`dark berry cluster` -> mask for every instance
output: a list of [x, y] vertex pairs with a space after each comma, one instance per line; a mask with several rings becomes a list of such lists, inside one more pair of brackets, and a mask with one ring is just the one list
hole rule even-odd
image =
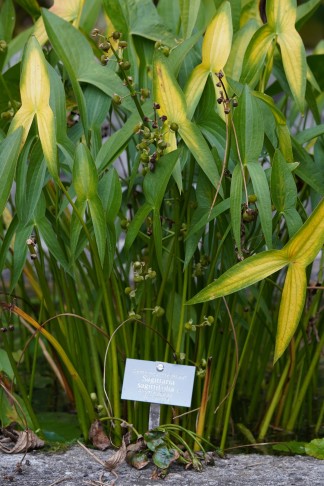
[[238, 102], [236, 98], [230, 98], [227, 93], [225, 86], [222, 79], [224, 75], [222, 71], [215, 73], [218, 79], [218, 81], [216, 84], [217, 87], [222, 88], [222, 90], [220, 90], [220, 95], [218, 99], [217, 97], [217, 103], [219, 104], [223, 104], [225, 114], [229, 114], [231, 110], [231, 106], [235, 107], [234, 108], [238, 106]]

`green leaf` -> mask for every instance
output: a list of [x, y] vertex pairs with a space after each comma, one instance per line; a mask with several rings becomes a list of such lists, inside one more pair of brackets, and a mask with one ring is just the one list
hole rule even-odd
[[242, 200], [242, 195], [243, 179], [241, 166], [238, 163], [233, 170], [230, 191], [230, 207], [231, 223], [234, 237], [235, 241], [239, 254], [241, 253], [241, 222]]
[[6, 232], [0, 248], [0, 273], [3, 271], [11, 244], [13, 240], [16, 230], [18, 226], [18, 219], [17, 215], [15, 215], [12, 220]]
[[302, 219], [297, 210], [293, 207], [286, 209], [283, 213], [283, 215], [286, 221], [288, 232], [290, 238], [299, 230], [303, 223]]
[[287, 442], [283, 442], [272, 446], [273, 450], [281, 452], [283, 452], [300, 455], [305, 454], [305, 442], [291, 441]]
[[189, 229], [187, 237], [188, 238], [193, 234], [198, 232], [202, 228], [210, 221], [214, 220], [216, 218], [221, 214], [226, 211], [230, 208], [230, 198], [227, 199], [218, 203], [210, 212], [210, 208], [197, 208], [198, 216], [194, 218], [198, 220], [195, 224], [193, 219], [192, 224]]
[[32, 151], [28, 168], [27, 175], [25, 183], [25, 187], [28, 187], [25, 197], [25, 203], [22, 209], [22, 221], [28, 221], [32, 218], [38, 202], [41, 196], [42, 190], [44, 185], [46, 173], [46, 167], [41, 149], [40, 144], [38, 144]]
[[19, 224], [16, 231], [14, 244], [13, 263], [10, 285], [10, 292], [13, 291], [20, 277], [23, 270], [25, 264], [28, 251], [28, 246], [26, 245], [26, 241], [30, 236], [32, 232], [33, 227], [33, 223], [29, 223], [28, 225], [23, 224]]
[[5, 373], [8, 378], [14, 382], [14, 378], [15, 378], [13, 370], [7, 353], [4, 349], [0, 349], [0, 374]]
[[186, 303], [189, 305], [207, 301], [231, 294], [263, 279], [287, 265], [289, 261], [283, 250], [269, 250], [250, 257], [240, 262], [229, 269], [215, 281], [206, 287]]
[[83, 143], [80, 143], [77, 148], [75, 154], [75, 158], [73, 168], [73, 185], [75, 189], [77, 197], [83, 200], [87, 199], [91, 199], [97, 194], [98, 178], [96, 167], [89, 150]]
[[106, 215], [106, 220], [109, 222], [114, 223], [116, 217], [120, 208], [121, 203], [122, 199], [122, 192], [121, 183], [117, 171], [113, 168], [106, 172], [100, 180], [98, 186], [98, 193], [101, 199]]
[[305, 443], [305, 448], [306, 454], [312, 457], [314, 457], [318, 459], [324, 460], [324, 438], [321, 438], [317, 439], [313, 439], [310, 443], [306, 444]]
[[0, 201], [0, 215], [3, 211], [10, 193], [14, 178], [18, 157], [20, 147], [22, 139], [23, 133], [22, 127], [20, 127], [16, 130], [4, 140], [0, 144], [0, 178], [1, 182]]
[[155, 449], [159, 446], [164, 444], [164, 441], [165, 433], [160, 431], [149, 431], [144, 434], [144, 440], [147, 446], [151, 451], [155, 451]]
[[153, 234], [155, 250], [158, 264], [162, 275], [163, 275], [164, 271], [163, 265], [162, 262], [162, 230], [160, 214], [158, 210], [154, 208], [153, 213]]
[[[0, 39], [5, 40], [8, 44], [12, 37], [13, 32], [15, 25], [16, 16], [15, 15], [15, 11], [12, 0], [3, 0], [0, 13]], [[3, 54], [3, 61], [5, 61], [5, 57], [6, 53], [1, 53], [1, 57]]]
[[185, 40], [190, 37], [194, 28], [200, 8], [201, 0], [180, 0], [180, 11], [181, 23], [182, 33]]
[[258, 160], [263, 146], [263, 139], [264, 131], [262, 114], [255, 99], [251, 94], [248, 86], [245, 86], [242, 94], [239, 98], [239, 103], [238, 107], [235, 111], [234, 119], [240, 151], [241, 158], [244, 165], [248, 163]]
[[265, 172], [259, 163], [248, 163], [247, 165], [252, 182], [254, 192], [257, 197], [256, 205], [258, 210], [262, 228], [265, 239], [266, 244], [269, 250], [272, 248], [272, 216], [271, 203], [270, 192]]
[[166, 445], [160, 445], [160, 446], [156, 448], [154, 453], [153, 456], [153, 461], [156, 466], [161, 469], [167, 469], [173, 461], [174, 462], [179, 456], [179, 452], [178, 454], [176, 450], [168, 448]]
[[103, 3], [105, 9], [114, 27], [123, 33], [126, 38], [129, 35], [137, 35], [155, 41], [159, 41], [171, 47], [175, 44], [175, 36], [167, 28], [160, 17], [156, 8], [151, 0], [132, 1], [124, 0], [104, 0]]
[[[111, 97], [116, 93], [122, 97], [130, 94], [116, 73], [106, 67], [99, 65], [93, 54], [90, 45], [81, 33], [70, 24], [61, 18], [42, 8], [42, 14], [47, 33], [55, 51], [64, 64], [70, 78], [74, 92], [76, 96], [86, 136], [88, 132], [88, 120], [84, 98], [79, 82], [85, 82], [95, 86]], [[123, 106], [133, 111], [135, 106], [132, 100], [127, 96], [123, 102]]]
[[293, 149], [295, 157], [295, 160], [301, 163], [295, 171], [298, 176], [315, 190], [318, 194], [324, 195], [324, 173], [322, 165], [322, 160], [316, 159], [318, 158], [313, 159], [309, 153], [293, 138], [292, 139]]
[[321, 0], [308, 0], [308, 1], [302, 4], [298, 5], [297, 10], [296, 24], [296, 28], [299, 32], [301, 28], [306, 22], [307, 22], [309, 18], [311, 18], [321, 3]]
[[38, 4], [37, 0], [16, 0], [17, 3], [25, 10], [29, 13], [31, 17], [38, 17], [40, 14], [40, 8]]
[[76, 252], [80, 235], [82, 229], [82, 225], [77, 213], [83, 218], [86, 210], [87, 202], [84, 200], [77, 199], [75, 203], [76, 210], [73, 210], [71, 219], [70, 232], [70, 244], [72, 255], [76, 258]]
[[111, 104], [111, 99], [102, 91], [95, 86], [91, 85], [88, 85], [84, 92], [85, 100], [86, 102], [90, 128], [97, 127], [95, 126], [101, 127], [109, 111]]
[[118, 157], [125, 147], [132, 136], [133, 136], [136, 129], [141, 120], [139, 114], [135, 111], [128, 119], [122, 128], [121, 128], [110, 136], [107, 141], [104, 142], [96, 157], [96, 165], [100, 173], [104, 170]]
[[53, 228], [53, 224], [45, 217], [38, 219], [34, 222], [38, 228], [39, 232], [44, 240], [44, 241], [50, 252], [53, 256], [62, 266], [66, 272], [70, 273], [69, 267], [70, 265], [66, 253]]
[[120, 0], [125, 5], [124, 9], [127, 9], [128, 15], [129, 34], [140, 36], [155, 41], [160, 41], [171, 47], [175, 45], [175, 35], [169, 31], [164, 24], [157, 11], [155, 6], [151, 0], [145, 0], [129, 2], [128, 0]]
[[[220, 179], [216, 164], [212, 154], [207, 144], [198, 127], [193, 123], [188, 120], [179, 127], [179, 133], [185, 143], [200, 167], [214, 186], [217, 187]], [[219, 191], [221, 196], [223, 196], [222, 186]]]
[[148, 215], [152, 210], [152, 206], [146, 202], [139, 209], [135, 215], [128, 228], [127, 231], [125, 243], [125, 247], [127, 251], [129, 250], [136, 238], [138, 234], [143, 223]]
[[99, 196], [95, 195], [95, 196], [88, 200], [89, 210], [90, 208], [91, 220], [93, 225], [95, 237], [96, 242], [98, 250], [100, 260], [102, 265], [104, 260], [106, 245], [106, 226], [104, 210]]
[[301, 131], [295, 135], [295, 139], [298, 143], [302, 145], [324, 134], [324, 124], [320, 124], [310, 128], [306, 128], [305, 130]]
[[143, 184], [143, 188], [146, 200], [151, 206], [159, 210], [165, 195], [165, 192], [173, 170], [180, 154], [180, 150], [179, 149], [165, 155], [159, 159], [154, 172], [150, 172], [145, 176]]
[[57, 143], [63, 145], [69, 152], [72, 157], [74, 152], [74, 146], [70, 139], [68, 138], [67, 134], [66, 111], [66, 103], [64, 87], [62, 81], [60, 77], [54, 68], [49, 64], [47, 65], [50, 82], [50, 105], [54, 113], [55, 117], [56, 132], [57, 138]]
[[275, 153], [272, 164], [271, 179], [271, 194], [274, 205], [279, 213], [291, 208], [295, 208], [297, 200], [297, 188], [292, 174], [287, 163], [278, 149]]

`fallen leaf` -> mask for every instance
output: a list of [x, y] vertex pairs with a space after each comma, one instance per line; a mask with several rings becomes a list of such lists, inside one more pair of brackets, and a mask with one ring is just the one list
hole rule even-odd
[[139, 437], [137, 441], [134, 443], [128, 445], [127, 448], [127, 453], [130, 452], [137, 452], [141, 450], [146, 448], [146, 446], [143, 437]]
[[125, 461], [127, 451], [126, 449], [126, 445], [124, 440], [123, 438], [122, 444], [119, 450], [115, 453], [106, 461], [105, 462], [105, 468], [110, 472], [117, 468], [117, 467]]
[[106, 450], [110, 445], [110, 441], [104, 430], [102, 423], [98, 420], [96, 420], [96, 421], [92, 423], [89, 432], [89, 438], [96, 449], [102, 450]]
[[32, 431], [28, 429], [21, 431], [13, 430], [8, 428], [2, 428], [0, 436], [0, 451], [7, 454], [22, 453], [35, 449], [40, 448], [44, 446], [44, 441], [38, 438], [36, 434]]

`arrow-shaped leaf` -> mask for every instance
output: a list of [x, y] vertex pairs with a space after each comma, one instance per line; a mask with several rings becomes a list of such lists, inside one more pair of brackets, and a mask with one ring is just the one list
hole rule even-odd
[[21, 80], [20, 84], [21, 98], [22, 105], [12, 120], [9, 131], [10, 134], [22, 125], [23, 131], [22, 143], [25, 143], [34, 117], [36, 116], [40, 139], [45, 158], [49, 171], [54, 178], [58, 178], [58, 169], [56, 139], [54, 115], [49, 103], [50, 97], [50, 83], [45, 58], [41, 48], [36, 38], [31, 36], [26, 46], [23, 58]]
[[[211, 152], [205, 140], [197, 126], [188, 119], [186, 102], [182, 91], [166, 60], [157, 54], [154, 64], [154, 98], [160, 105], [159, 114], [168, 116], [165, 125], [168, 130], [175, 123], [178, 127], [178, 132], [194, 157], [213, 185], [217, 187], [219, 176], [215, 162]], [[220, 190], [221, 195], [223, 190]]]
[[192, 72], [185, 89], [186, 102], [188, 106], [187, 117], [191, 119], [203, 92], [207, 79], [210, 73], [215, 73], [221, 71], [224, 67], [230, 54], [233, 32], [231, 10], [231, 6], [229, 2], [225, 1], [218, 10], [216, 15], [208, 26], [205, 34], [202, 46], [202, 63], [197, 66]]
[[211, 300], [224, 296], [243, 289], [265, 278], [275, 272], [280, 270], [287, 265], [289, 261], [282, 250], [272, 250], [263, 252], [239, 262], [228, 270], [215, 281], [209, 285], [188, 301], [188, 304], [194, 304]]
[[306, 267], [314, 260], [324, 243], [324, 198], [300, 229], [290, 240], [282, 250], [272, 250], [260, 253], [236, 264], [215, 281], [189, 300], [188, 304], [203, 302], [231, 294], [263, 279], [287, 265], [289, 265], [281, 301], [279, 313], [275, 355], [275, 360], [279, 359], [289, 343], [297, 327], [304, 306], [306, 289]]
[[[49, 11], [58, 16], [69, 22], [73, 21], [72, 22], [74, 25], [77, 24], [79, 19], [80, 19], [84, 3], [84, 0], [54, 0], [53, 5], [49, 9]], [[47, 34], [42, 17], [39, 17], [34, 26], [33, 34], [41, 45], [45, 44], [47, 42], [48, 38]]]

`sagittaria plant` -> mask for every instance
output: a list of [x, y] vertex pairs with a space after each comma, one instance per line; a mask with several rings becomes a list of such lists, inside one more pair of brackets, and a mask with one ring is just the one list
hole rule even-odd
[[288, 266], [282, 293], [281, 302], [279, 310], [274, 361], [280, 358], [291, 340], [299, 323], [305, 302], [307, 281], [306, 268], [316, 258], [324, 243], [324, 201], [322, 200], [312, 214], [298, 231], [281, 250], [272, 250], [259, 253], [244, 260], [232, 267], [215, 281], [209, 285], [188, 301], [188, 304], [194, 304], [222, 297], [242, 289], [259, 281]]
[[[203, 444], [196, 434], [217, 443], [224, 450], [232, 429], [237, 438], [262, 439], [272, 430], [300, 431], [306, 424], [315, 435], [321, 432], [324, 408], [318, 405], [321, 391], [319, 373], [323, 339], [323, 311], [321, 303], [323, 255], [308, 269], [323, 245], [323, 75], [323, 45], [320, 41], [309, 55], [299, 31], [320, 5], [320, 0], [310, 0], [298, 6], [295, 0], [244, 1], [177, 0], [55, 0], [49, 9], [41, 9], [36, 2], [17, 1], [34, 25], [16, 35], [14, 0], [0, 1], [0, 181], [0, 257], [2, 308], [0, 363], [0, 419], [3, 426], [20, 419], [22, 409], [29, 426], [48, 432], [47, 411], [75, 410], [82, 435], [87, 438], [90, 424], [100, 419], [115, 442], [121, 441], [123, 419], [143, 435], [148, 429], [148, 404], [121, 401], [120, 395], [126, 358], [169, 361], [196, 366], [197, 372], [191, 410], [161, 407], [161, 431], [172, 449], [181, 443], [198, 450]], [[54, 400], [42, 401], [43, 385]], [[20, 405], [12, 409], [8, 396]]]

